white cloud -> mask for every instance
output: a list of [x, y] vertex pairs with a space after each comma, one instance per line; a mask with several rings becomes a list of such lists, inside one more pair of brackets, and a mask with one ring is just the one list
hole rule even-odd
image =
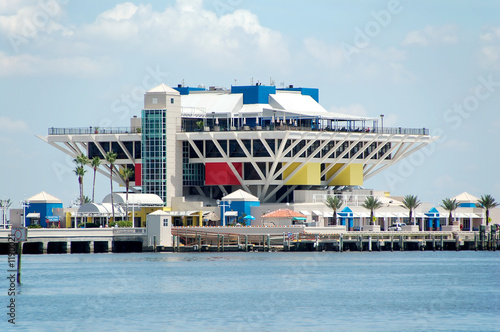
[[486, 42], [492, 42], [496, 40], [500, 40], [500, 27], [491, 27], [493, 28], [489, 28], [488, 31], [483, 34], [480, 35], [480, 37], [481, 41]]
[[427, 46], [440, 45], [447, 45], [456, 44], [458, 41], [458, 27], [454, 25], [446, 25], [441, 27], [427, 26], [421, 30], [417, 30], [411, 31], [405, 36], [401, 44], [405, 46], [414, 45], [425, 47]]
[[28, 128], [28, 124], [21, 120], [15, 120], [8, 117], [2, 116], [0, 116], [0, 132], [3, 133], [17, 133], [26, 131]]
[[257, 16], [247, 10], [237, 10], [231, 13], [218, 17], [215, 12], [203, 8], [202, 1], [190, 1], [178, 0], [175, 6], [166, 8], [163, 12], [153, 10], [152, 6], [141, 4], [137, 6], [130, 3], [120, 4], [98, 16], [94, 22], [83, 26], [75, 37], [85, 43], [93, 43], [93, 47], [105, 43], [107, 47], [113, 44], [116, 48], [137, 51], [139, 47], [142, 52], [155, 53], [161, 52], [183, 54], [184, 57], [206, 61], [206, 65], [226, 66], [230, 64], [243, 64], [256, 61], [261, 63], [285, 67], [289, 57], [288, 47], [286, 41], [280, 33], [261, 25]]
[[127, 20], [131, 18], [135, 15], [138, 9], [138, 8], [135, 4], [128, 2], [116, 5], [113, 9], [106, 11], [99, 15], [100, 18], [107, 20], [111, 20], [118, 21]]
[[4, 14], [0, 16], [0, 32], [3, 32], [10, 40], [23, 38], [28, 39], [36, 38], [45, 33], [50, 34], [58, 32], [65, 36], [71, 35], [72, 31], [58, 22], [63, 13], [63, 6], [57, 1], [17, 1], [7, 5], [4, 4], [0, 5], [0, 12]]
[[307, 38], [303, 40], [303, 45], [307, 53], [315, 59], [321, 62], [321, 64], [330, 68], [335, 68], [345, 62], [345, 60], [342, 50], [337, 46], [332, 46], [325, 43], [314, 38]]
[[84, 57], [72, 57], [44, 58], [27, 54], [16, 55], [10, 56], [4, 53], [0, 52], [0, 77], [5, 76], [31, 76], [40, 74], [55, 75], [62, 75], [74, 77], [99, 77], [105, 74], [111, 73], [115, 70], [115, 66], [111, 60], [106, 58], [92, 59]]
[[483, 45], [482, 46], [479, 53], [479, 60], [481, 65], [486, 68], [490, 70], [500, 70], [500, 27], [491, 27], [483, 34], [481, 34], [479, 38]]

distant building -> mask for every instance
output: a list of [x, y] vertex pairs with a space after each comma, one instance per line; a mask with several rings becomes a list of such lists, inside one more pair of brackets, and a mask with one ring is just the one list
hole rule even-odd
[[39, 225], [44, 228], [51, 227], [59, 227], [60, 223], [60, 218], [57, 214], [58, 210], [63, 208], [63, 204], [61, 200], [43, 191], [42, 192], [29, 198], [25, 201], [27, 207], [25, 208], [26, 218], [26, 227], [32, 225]]

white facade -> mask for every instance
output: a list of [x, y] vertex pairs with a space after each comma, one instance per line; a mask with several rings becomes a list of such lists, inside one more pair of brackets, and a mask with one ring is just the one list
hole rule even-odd
[[148, 246], [152, 247], [156, 245], [157, 246], [172, 246], [172, 235], [171, 231], [172, 223], [171, 217], [168, 213], [159, 210], [154, 212], [147, 215], [146, 230], [147, 232]]

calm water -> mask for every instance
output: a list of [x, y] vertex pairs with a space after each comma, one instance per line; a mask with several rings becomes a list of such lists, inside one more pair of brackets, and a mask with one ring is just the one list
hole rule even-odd
[[[492, 252], [443, 252], [305, 253], [212, 253], [184, 254], [168, 253], [53, 255], [23, 255], [23, 284], [16, 299], [16, 331], [169, 331], [182, 330], [279, 331], [284, 330], [329, 331], [334, 330], [407, 331], [500, 331], [500, 252]], [[2, 277], [2, 308], [8, 304], [7, 283]], [[0, 327], [1, 332], [10, 328], [4, 312]], [[7, 256], [1, 256], [4, 262], [7, 267]]]

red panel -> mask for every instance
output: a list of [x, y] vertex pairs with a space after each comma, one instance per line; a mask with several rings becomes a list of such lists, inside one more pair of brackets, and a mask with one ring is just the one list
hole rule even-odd
[[[227, 163], [206, 163], [205, 168], [205, 185], [240, 185], [240, 182]], [[242, 163], [232, 163], [239, 175], [242, 176]]]
[[136, 164], [135, 165], [135, 185], [137, 186], [141, 186], [142, 184], [142, 164], [138, 163]]

